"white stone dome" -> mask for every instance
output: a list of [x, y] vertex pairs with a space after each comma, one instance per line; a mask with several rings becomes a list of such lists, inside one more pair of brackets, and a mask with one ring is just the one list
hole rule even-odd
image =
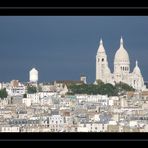
[[129, 63], [129, 56], [126, 50], [123, 46], [123, 40], [121, 37], [120, 43], [120, 47], [117, 51], [115, 55], [114, 62], [124, 62]]
[[136, 60], [136, 65], [133, 71], [133, 73], [137, 75], [141, 75], [141, 73], [140, 69], [138, 65], [138, 62]]

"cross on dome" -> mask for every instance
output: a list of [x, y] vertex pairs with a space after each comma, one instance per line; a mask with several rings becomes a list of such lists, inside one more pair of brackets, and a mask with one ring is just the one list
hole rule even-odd
[[138, 61], [136, 59], [136, 65], [138, 68]]
[[120, 47], [122, 45], [123, 47], [123, 39], [121, 35], [120, 43]]
[[103, 42], [101, 37], [100, 41], [100, 45], [103, 45]]

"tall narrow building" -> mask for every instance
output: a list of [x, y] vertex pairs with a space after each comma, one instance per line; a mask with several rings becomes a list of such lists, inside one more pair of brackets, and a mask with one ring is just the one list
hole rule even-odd
[[111, 74], [110, 70], [108, 66], [107, 56], [105, 51], [105, 47], [104, 49], [102, 38], [100, 41], [100, 44], [97, 52], [96, 59], [96, 82], [97, 80], [101, 80], [105, 83], [106, 83], [111, 80]]
[[32, 68], [29, 73], [29, 78], [30, 82], [37, 83], [38, 79], [38, 71], [34, 68]]

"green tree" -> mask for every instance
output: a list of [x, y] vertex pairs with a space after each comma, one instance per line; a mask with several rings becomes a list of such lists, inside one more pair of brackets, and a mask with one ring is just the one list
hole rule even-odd
[[68, 85], [68, 87], [69, 93], [67, 94], [90, 94], [88, 95], [92, 94], [94, 95], [98, 94], [112, 96], [116, 96], [120, 94], [122, 94], [127, 91], [134, 91], [134, 89], [130, 86], [124, 83], [120, 83], [115, 85], [115, 86], [111, 84], [107, 83], [108, 84], [105, 84], [101, 81], [99, 80], [97, 85], [91, 84], [76, 85], [72, 84], [73, 85]]
[[27, 93], [29, 94], [33, 94], [37, 92], [37, 88], [34, 86], [27, 86]]
[[6, 90], [6, 88], [2, 89], [0, 91], [0, 98], [2, 99], [7, 98], [8, 94]]
[[27, 94], [25, 94], [24, 93], [23, 98], [27, 98]]
[[118, 83], [115, 85], [117, 91], [119, 95], [121, 95], [128, 91], [134, 91], [135, 89], [127, 84], [122, 82]]
[[103, 85], [104, 83], [102, 80], [98, 79], [97, 81], [96, 79], [97, 85]]

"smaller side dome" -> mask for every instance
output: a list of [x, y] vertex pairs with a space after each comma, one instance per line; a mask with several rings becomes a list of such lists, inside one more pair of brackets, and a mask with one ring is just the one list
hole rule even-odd
[[133, 72], [133, 73], [137, 75], [141, 75], [141, 73], [140, 69], [138, 65], [138, 61], [136, 59], [136, 64], [134, 69]]

